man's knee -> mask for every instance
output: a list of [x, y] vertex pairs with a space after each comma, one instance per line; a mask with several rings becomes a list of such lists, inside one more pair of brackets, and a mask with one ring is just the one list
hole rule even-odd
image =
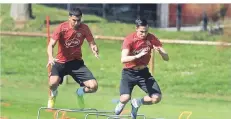
[[130, 100], [131, 96], [128, 94], [122, 94], [120, 97], [120, 102], [122, 103], [126, 103]]
[[152, 103], [156, 104], [160, 102], [162, 98], [161, 94], [153, 94], [151, 98], [152, 99]]
[[50, 76], [49, 81], [49, 86], [52, 87], [57, 87], [59, 84], [60, 80], [59, 76]]
[[98, 84], [96, 80], [94, 79], [86, 81], [85, 80], [84, 85], [89, 88], [90, 88], [92, 92], [96, 92], [98, 89]]

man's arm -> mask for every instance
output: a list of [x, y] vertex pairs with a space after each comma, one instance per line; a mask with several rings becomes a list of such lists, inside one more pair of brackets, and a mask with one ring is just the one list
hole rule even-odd
[[161, 56], [163, 60], [168, 61], [169, 59], [168, 53], [166, 52], [162, 46], [162, 44], [159, 40], [158, 38], [153, 35], [151, 35], [151, 40], [152, 38], [151, 42], [153, 46], [153, 49], [158, 51]]
[[55, 60], [53, 57], [53, 49], [55, 46], [57, 42], [58, 41], [51, 38], [48, 45], [47, 50], [49, 60], [47, 66], [50, 64], [53, 65], [54, 64], [54, 60]]
[[91, 31], [88, 26], [84, 27], [86, 28], [86, 35], [85, 33], [86, 37], [86, 38], [91, 49], [96, 58], [99, 58], [99, 50], [96, 44], [93, 36], [91, 32]]
[[61, 35], [61, 25], [59, 25], [54, 31], [51, 38], [50, 39], [49, 43], [47, 47], [47, 51], [49, 60], [47, 66], [49, 66], [49, 64], [53, 65], [57, 59], [54, 59], [53, 56], [53, 49], [59, 39], [60, 39]]
[[89, 42], [88, 42], [90, 47], [92, 51], [95, 56], [95, 57], [99, 58], [98, 54], [99, 56], [99, 50], [94, 40], [93, 40]]
[[169, 57], [167, 52], [165, 51], [163, 47], [159, 47], [153, 46], [155, 50], [157, 50], [162, 57], [163, 60], [168, 61], [169, 61]]
[[141, 57], [148, 53], [148, 50], [147, 49], [143, 49], [139, 54], [131, 56], [129, 56], [129, 49], [123, 49], [121, 55], [121, 62], [124, 63], [132, 61]]

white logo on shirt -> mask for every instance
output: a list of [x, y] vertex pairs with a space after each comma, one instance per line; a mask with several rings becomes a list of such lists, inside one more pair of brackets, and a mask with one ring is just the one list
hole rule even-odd
[[138, 50], [134, 50], [133, 53], [134, 55], [138, 54], [143, 50], [147, 50], [148, 52], [151, 48], [148, 46], [143, 48], [142, 48]]
[[81, 37], [82, 34], [80, 33], [76, 33], [77, 35], [77, 37]]
[[151, 49], [150, 45], [151, 46], [152, 45], [150, 41], [148, 39], [145, 43], [140, 46], [140, 47], [144, 47], [138, 50], [134, 50], [133, 53], [134, 55], [138, 54], [143, 50], [145, 50], [150, 51]]
[[66, 40], [65, 43], [66, 48], [69, 48], [78, 46], [80, 44], [80, 40], [78, 38], [77, 39], [78, 35], [77, 33], [75, 37], [74, 35], [74, 38]]

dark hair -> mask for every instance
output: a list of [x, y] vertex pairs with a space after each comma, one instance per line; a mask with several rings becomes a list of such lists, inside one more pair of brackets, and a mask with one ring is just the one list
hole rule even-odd
[[82, 16], [82, 12], [79, 8], [75, 8], [70, 11], [69, 12], [69, 16], [76, 16], [77, 17]]
[[146, 19], [136, 19], [135, 22], [137, 27], [142, 26], [147, 26], [148, 24]]

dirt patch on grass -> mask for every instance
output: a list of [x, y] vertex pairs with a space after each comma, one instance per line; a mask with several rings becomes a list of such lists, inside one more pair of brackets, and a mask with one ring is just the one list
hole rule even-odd
[[15, 27], [13, 28], [18, 29], [23, 29], [24, 28], [26, 23], [28, 22], [25, 21], [15, 21], [14, 24], [15, 22]]

